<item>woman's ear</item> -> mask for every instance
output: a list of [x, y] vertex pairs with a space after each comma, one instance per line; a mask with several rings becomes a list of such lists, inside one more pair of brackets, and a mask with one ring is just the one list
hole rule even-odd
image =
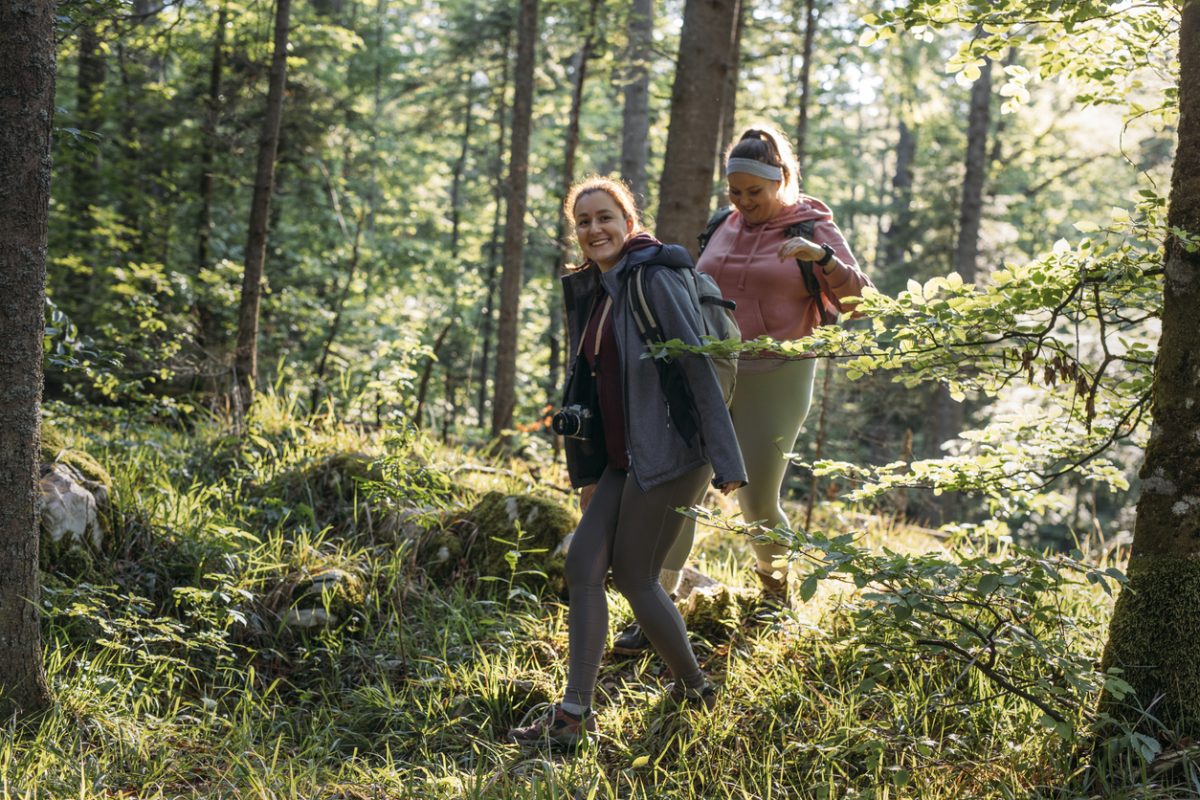
[[633, 230], [634, 225], [632, 217], [626, 215], [625, 217], [626, 231], [627, 235], [631, 234]]

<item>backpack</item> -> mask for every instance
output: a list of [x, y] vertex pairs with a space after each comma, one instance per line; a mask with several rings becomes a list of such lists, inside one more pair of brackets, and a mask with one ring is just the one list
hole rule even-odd
[[[647, 271], [653, 267], [681, 269], [687, 276], [684, 280], [701, 324], [701, 338], [741, 340], [740, 330], [732, 313], [736, 306], [734, 302], [723, 297], [712, 277], [697, 272], [694, 268], [675, 268], [667, 265], [648, 263], [637, 267], [629, 277], [627, 297], [629, 309], [640, 335], [648, 345], [662, 343], [666, 338], [656, 317], [645, 288]], [[681, 366], [676, 360], [656, 359], [660, 382], [671, 420], [685, 441], [690, 443], [700, 427], [697, 409], [689, 383]], [[726, 408], [731, 403], [736, 382], [737, 355], [709, 357], [721, 389]]]
[[[837, 303], [822, 290], [822, 286], [815, 274], [813, 261], [796, 260], [809, 295], [817, 299], [820, 318], [818, 325], [834, 324], [838, 321]], [[716, 210], [709, 219], [703, 232], [697, 237], [699, 244], [699, 253], [702, 254], [713, 234], [733, 211], [732, 207], [726, 206]], [[801, 236], [813, 241], [816, 220], [804, 220], [790, 226], [784, 231], [784, 235], [789, 238]]]

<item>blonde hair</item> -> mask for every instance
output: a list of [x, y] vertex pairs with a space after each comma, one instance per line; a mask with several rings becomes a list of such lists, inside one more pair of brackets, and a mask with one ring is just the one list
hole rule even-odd
[[778, 193], [780, 200], [787, 205], [797, 202], [800, 195], [800, 170], [798, 162], [786, 137], [771, 125], [760, 124], [744, 131], [738, 141], [730, 146], [725, 155], [726, 162], [731, 158], [747, 158], [780, 168], [784, 175]]

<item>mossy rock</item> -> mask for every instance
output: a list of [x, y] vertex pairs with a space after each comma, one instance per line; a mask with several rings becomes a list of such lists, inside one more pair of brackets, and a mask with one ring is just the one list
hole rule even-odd
[[285, 626], [299, 630], [315, 630], [338, 627], [349, 621], [361, 618], [365, 613], [366, 593], [362, 577], [354, 570], [329, 567], [320, 569], [304, 576], [294, 576], [285, 583], [286, 594], [290, 596], [289, 607], [282, 613], [282, 620]]
[[361, 483], [379, 481], [383, 477], [374, 457], [360, 452], [337, 452], [299, 465], [278, 475], [261, 489], [261, 494], [291, 511], [294, 517], [302, 520], [311, 516], [311, 522], [318, 530], [330, 526], [336, 536], [351, 536], [358, 533], [357, 527], [369, 525], [369, 516], [363, 513], [364, 498]]
[[69, 465], [79, 472], [83, 477], [104, 487], [107, 499], [112, 497], [113, 481], [111, 475], [99, 461], [84, 451], [71, 447], [60, 433], [50, 425], [43, 424], [39, 432], [40, 450], [40, 460], [43, 465], [62, 463]]
[[442, 531], [436, 532], [424, 539], [419, 555], [430, 577], [441, 579], [464, 573], [497, 580], [482, 581], [480, 585], [502, 591], [511, 579], [513, 584], [534, 592], [549, 591], [562, 596], [566, 593], [564, 570], [566, 549], [563, 545], [565, 537], [574, 530], [578, 519], [572, 511], [548, 499], [527, 494], [507, 495], [490, 491], [467, 513]]

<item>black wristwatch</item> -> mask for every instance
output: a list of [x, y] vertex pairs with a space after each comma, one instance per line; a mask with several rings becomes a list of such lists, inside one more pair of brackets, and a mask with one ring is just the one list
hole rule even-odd
[[821, 244], [821, 246], [824, 251], [823, 257], [814, 262], [817, 266], [823, 267], [831, 261], [835, 254], [834, 248], [827, 244]]

